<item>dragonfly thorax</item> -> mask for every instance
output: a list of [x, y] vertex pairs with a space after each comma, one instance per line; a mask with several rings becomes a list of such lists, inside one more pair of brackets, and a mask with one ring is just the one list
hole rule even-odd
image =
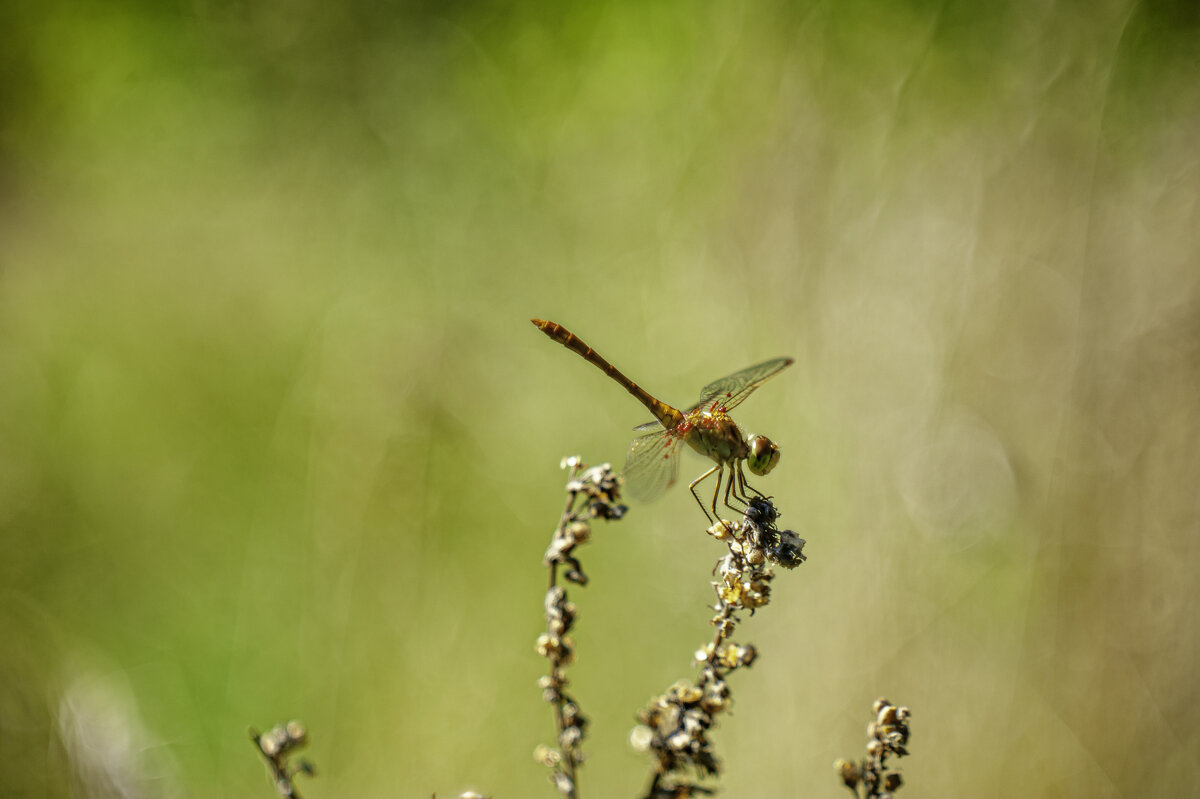
[[696, 411], [688, 415], [683, 427], [686, 427], [685, 440], [694, 450], [718, 463], [730, 463], [748, 458], [751, 453], [749, 444], [744, 434], [730, 416], [721, 412]]
[[680, 427], [684, 433], [684, 438], [694, 450], [720, 464], [729, 464], [735, 461], [745, 460], [750, 471], [756, 475], [767, 475], [777, 464], [780, 457], [779, 448], [769, 438], [760, 435], [746, 436], [730, 416], [718, 410], [714, 412], [696, 411], [688, 415]]

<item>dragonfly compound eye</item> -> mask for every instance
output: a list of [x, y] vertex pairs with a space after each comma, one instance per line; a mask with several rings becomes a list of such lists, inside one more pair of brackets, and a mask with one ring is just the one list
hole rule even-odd
[[751, 472], [757, 475], [765, 475], [771, 471], [779, 461], [780, 453], [779, 448], [765, 436], [755, 435], [748, 440], [749, 452], [747, 459], [747, 465]]

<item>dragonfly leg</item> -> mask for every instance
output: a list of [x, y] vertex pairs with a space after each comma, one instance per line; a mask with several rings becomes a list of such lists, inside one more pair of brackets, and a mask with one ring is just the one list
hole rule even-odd
[[[744, 477], [740, 474], [739, 464], [735, 461], [735, 465], [731, 466], [728, 481], [726, 485], [724, 504], [728, 508], [738, 513], [743, 513], [748, 502], [744, 495], [739, 492], [740, 484], [744, 482]], [[733, 499], [741, 503], [743, 507], [738, 507], [730, 504], [731, 494]]]
[[741, 461], [736, 462], [736, 468], [739, 486], [742, 492], [742, 496], [738, 498], [749, 504], [749, 493], [752, 493], [761, 499], [767, 497], [748, 483], [741, 466]]
[[[721, 494], [721, 483], [725, 481], [725, 463], [718, 463], [716, 466], [716, 485], [713, 489], [713, 515], [717, 518], [721, 518], [720, 514], [716, 509], [716, 500]], [[733, 467], [730, 467], [730, 479], [733, 480]], [[726, 507], [731, 503], [725, 502]], [[737, 510], [735, 506], [732, 510]], [[728, 493], [728, 488], [725, 492]]]
[[[714, 516], [709, 514], [709, 511], [697, 494], [695, 489], [698, 484], [719, 470], [723, 472], [723, 464], [719, 463], [707, 471], [689, 484], [689, 489], [711, 523], [715, 521]], [[713, 514], [716, 514], [716, 498], [714, 495], [713, 506]], [[719, 493], [722, 477], [719, 475], [717, 491]]]

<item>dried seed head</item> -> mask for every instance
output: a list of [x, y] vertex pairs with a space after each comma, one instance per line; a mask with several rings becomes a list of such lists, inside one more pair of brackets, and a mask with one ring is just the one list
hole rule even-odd
[[640, 752], [645, 752], [650, 749], [655, 739], [655, 733], [651, 728], [645, 725], [637, 725], [632, 730], [630, 736], [630, 743], [634, 750]]
[[536, 644], [536, 650], [541, 656], [552, 660], [561, 665], [568, 665], [573, 661], [574, 653], [573, 640], [568, 636], [560, 636], [544, 633], [539, 635]]
[[696, 738], [706, 729], [711, 725], [711, 719], [708, 714], [703, 712], [701, 709], [693, 708], [684, 713], [683, 720], [683, 725], [684, 729], [691, 737]]
[[746, 608], [752, 610], [767, 605], [769, 601], [769, 589], [765, 584], [748, 582], [742, 584], [741, 591], [741, 604]]
[[576, 703], [572, 702], [567, 702], [563, 707], [562, 712], [564, 724], [577, 728], [581, 731], [587, 727], [589, 720], [581, 711]]
[[760, 525], [772, 525], [778, 518], [779, 514], [770, 501], [766, 499], [758, 498], [752, 499], [744, 514], [747, 521], [753, 524]]
[[580, 521], [576, 521], [567, 525], [564, 532], [569, 539], [578, 544], [586, 542], [590, 538], [591, 532], [590, 525], [586, 522]]
[[681, 752], [689, 748], [691, 741], [689, 734], [683, 731], [679, 731], [668, 738], [667, 745], [672, 749], [676, 751]]
[[716, 680], [705, 687], [704, 695], [699, 706], [712, 715], [721, 712], [729, 706], [729, 690], [726, 682], [722, 680]]
[[807, 542], [790, 531], [783, 531], [778, 534], [778, 542], [770, 548], [769, 556], [772, 561], [787, 569], [792, 569], [804, 562], [807, 558], [803, 553], [803, 548]]
[[564, 796], [569, 796], [573, 795], [574, 789], [574, 784], [572, 780], [560, 771], [554, 771], [551, 776], [551, 780], [554, 784], [556, 789]]
[[259, 739], [258, 745], [262, 752], [269, 757], [273, 757], [278, 754], [282, 747], [281, 743], [269, 732], [262, 735]]
[[582, 742], [582, 732], [580, 728], [575, 726], [569, 726], [562, 730], [558, 737], [559, 744], [562, 749], [568, 751], [575, 749]]
[[718, 540], [723, 541], [734, 536], [734, 528], [732, 524], [725, 520], [719, 520], [707, 529], [708, 534]]
[[286, 728], [286, 734], [292, 744], [298, 746], [307, 742], [307, 731], [304, 725], [299, 720], [292, 720], [287, 723]]
[[861, 773], [858, 764], [842, 759], [837, 759], [834, 764], [834, 768], [839, 774], [844, 784], [850, 789], [855, 790], [861, 778]]

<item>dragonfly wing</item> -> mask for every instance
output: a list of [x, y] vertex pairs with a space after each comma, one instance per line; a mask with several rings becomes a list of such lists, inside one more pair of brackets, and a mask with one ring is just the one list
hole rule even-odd
[[670, 435], [668, 431], [659, 426], [658, 430], [635, 438], [630, 445], [624, 471], [627, 492], [637, 500], [650, 501], [658, 497], [675, 482], [678, 472], [679, 455], [681, 439]]
[[638, 432], [656, 430], [662, 430], [662, 424], [656, 420], [645, 423], [639, 425], [632, 429]]
[[709, 384], [702, 390], [700, 399], [690, 410], [715, 402], [727, 412], [743, 402], [758, 387], [795, 361], [791, 358], [784, 357], [767, 361], [747, 368]]

